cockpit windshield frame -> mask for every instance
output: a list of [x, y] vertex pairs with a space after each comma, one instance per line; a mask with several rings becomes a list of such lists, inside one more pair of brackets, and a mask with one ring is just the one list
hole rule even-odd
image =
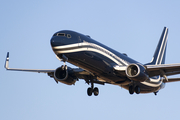
[[69, 38], [71, 38], [71, 35], [70, 34], [62, 33], [57, 33], [52, 36], [63, 36]]

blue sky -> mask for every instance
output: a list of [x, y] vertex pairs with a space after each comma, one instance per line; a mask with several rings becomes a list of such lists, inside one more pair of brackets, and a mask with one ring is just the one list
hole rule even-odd
[[[4, 68], [6, 53], [10, 51], [10, 67], [19, 68], [50, 69], [55, 69], [64, 63], [57, 60], [50, 46], [50, 40], [53, 34], [60, 30], [73, 30], [90, 36], [94, 39], [122, 53], [126, 53], [130, 57], [142, 63], [146, 63], [150, 61], [152, 57], [164, 26], [169, 27], [168, 44], [166, 58], [166, 63], [180, 63], [179, 47], [180, 41], [179, 35], [180, 33], [180, 1], [158, 1], [154, 0], [148, 1], [140, 0], [132, 1], [112, 0], [108, 1], [98, 0], [85, 1], [81, 0], [74, 1], [68, 0], [64, 1], [58, 0], [47, 1], [37, 0], [26, 1], [22, 0], [1, 0], [0, 9], [0, 38], [1, 42], [0, 47], [0, 97], [0, 120], [38, 120], [42, 119], [45, 120], [71, 120], [84, 119], [88, 120], [97, 119], [110, 120], [123, 119], [130, 120], [134, 119], [145, 120], [157, 120], [161, 119], [166, 120], [179, 118], [180, 98], [180, 89], [179, 91], [180, 82], [166, 84], [166, 87], [159, 92], [157, 96], [152, 94], [129, 95], [128, 91], [118, 86], [110, 85], [100, 86], [102, 85], [95, 85], [99, 87], [100, 93], [98, 97], [93, 96], [89, 97], [86, 93], [88, 86], [83, 80], [77, 81], [75, 86], [68, 86], [60, 83], [56, 84], [54, 80], [45, 74], [7, 71]], [[67, 64], [71, 67], [75, 66]], [[178, 74], [176, 77], [180, 77]]]

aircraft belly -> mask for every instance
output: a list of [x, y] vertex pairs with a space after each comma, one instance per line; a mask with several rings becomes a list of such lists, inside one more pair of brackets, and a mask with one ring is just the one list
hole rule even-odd
[[158, 91], [161, 87], [160, 86], [154, 87], [148, 86], [141, 83], [138, 83], [140, 84], [136, 84], [141, 88], [141, 93], [149, 93]]
[[[113, 74], [113, 67], [115, 64], [115, 63], [106, 57], [100, 54], [92, 52], [88, 52], [82, 51], [84, 52], [76, 52], [63, 54], [67, 57], [68, 57], [68, 62], [72, 64], [90, 72], [94, 74], [93, 75], [97, 76], [97, 79], [101, 81], [116, 85], [118, 85], [128, 90], [129, 90], [129, 85], [131, 82], [131, 81], [124, 77], [117, 76]], [[158, 91], [161, 88], [160, 85], [157, 85], [152, 87], [145, 84], [143, 84], [139, 82], [140, 83], [136, 83], [141, 89], [141, 93], [149, 93]]]
[[[139, 82], [140, 83], [136, 83], [136, 85], [140, 87], [141, 91], [140, 93], [150, 93], [158, 91], [160, 88], [161, 90], [161, 86], [153, 87], [148, 86], [143, 84]], [[120, 86], [127, 90], [129, 90], [129, 85], [123, 85], [125, 86]]]
[[113, 74], [113, 65], [116, 65], [112, 61], [105, 57], [99, 54], [91, 52], [76, 52], [72, 53], [65, 54], [68, 58], [68, 62], [72, 64], [88, 71], [92, 73], [97, 76], [98, 76], [98, 79], [102, 81], [102, 80], [106, 80], [105, 81], [113, 84], [114, 83], [118, 81], [124, 81], [124, 78], [121, 78]]

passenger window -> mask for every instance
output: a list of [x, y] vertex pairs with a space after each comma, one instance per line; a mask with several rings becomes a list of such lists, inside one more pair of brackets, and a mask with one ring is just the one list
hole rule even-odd
[[71, 38], [71, 35], [69, 34], [67, 34], [67, 38]]
[[90, 38], [91, 38], [89, 35], [85, 35]]

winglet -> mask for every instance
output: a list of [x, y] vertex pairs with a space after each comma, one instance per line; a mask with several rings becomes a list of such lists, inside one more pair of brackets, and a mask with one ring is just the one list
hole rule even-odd
[[7, 58], [6, 56], [5, 66], [4, 66], [8, 71], [9, 67], [9, 52], [7, 52]]
[[9, 68], [9, 52], [7, 52], [7, 55], [4, 67], [7, 69], [5, 70], [19, 71], [33, 72], [44, 73], [54, 73], [55, 70], [53, 69], [27, 69], [13, 68]]

